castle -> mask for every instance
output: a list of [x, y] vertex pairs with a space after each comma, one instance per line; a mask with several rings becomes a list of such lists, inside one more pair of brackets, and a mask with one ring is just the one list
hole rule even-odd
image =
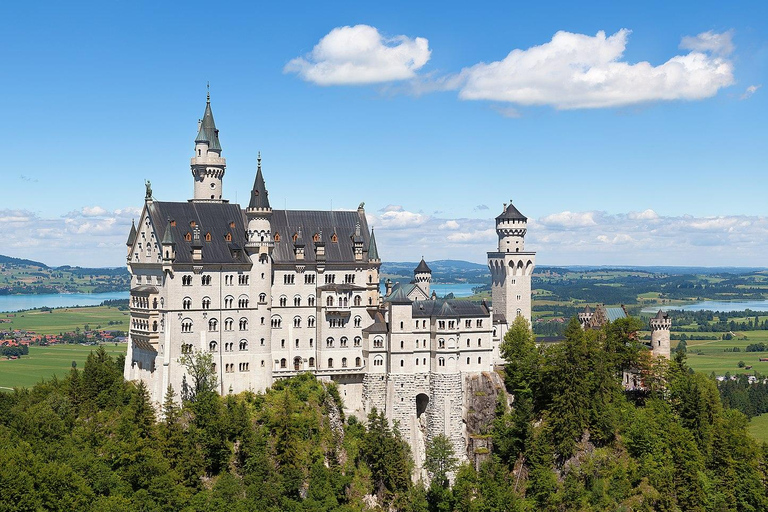
[[439, 299], [430, 291], [431, 271], [422, 258], [410, 283], [386, 283], [386, 293], [380, 293], [380, 258], [373, 230], [369, 230], [363, 203], [354, 211], [272, 210], [259, 157], [249, 203], [245, 209], [224, 199], [223, 186], [226, 164], [208, 97], [190, 163], [195, 197], [187, 202], [165, 202], [154, 199], [149, 182], [139, 223], [132, 226], [127, 243], [127, 265], [131, 275], [129, 347], [124, 370], [125, 379], [145, 381], [154, 403], [160, 404], [169, 384], [178, 392], [187, 376], [179, 357], [201, 351], [210, 352], [220, 394], [265, 390], [276, 380], [309, 371], [320, 379], [336, 382], [348, 413], [364, 418], [374, 407], [399, 424], [401, 432], [411, 445], [419, 466], [426, 441], [439, 433], [448, 436], [460, 456], [467, 451], [465, 378], [491, 372], [500, 361], [499, 344], [515, 316], [531, 317], [531, 281], [536, 253], [524, 251], [527, 220], [510, 202], [496, 219], [498, 246], [487, 255], [492, 278], [492, 308], [489, 304]]

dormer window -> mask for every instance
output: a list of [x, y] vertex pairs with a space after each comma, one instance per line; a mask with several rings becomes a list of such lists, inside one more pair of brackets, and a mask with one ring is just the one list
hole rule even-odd
[[298, 234], [296, 233], [295, 232], [293, 236], [292, 239], [293, 237], [293, 241], [294, 243], [296, 242], [298, 238]]
[[225, 236], [225, 240], [229, 242], [233, 241], [232, 240], [232, 236], [231, 233], [227, 233]]
[[316, 232], [313, 236], [313, 241], [315, 242], [319, 242], [320, 240], [320, 235], [317, 233]]
[[205, 236], [205, 240], [206, 242], [210, 242], [211, 240], [211, 236], [210, 232], [207, 232]]
[[187, 242], [190, 242], [192, 240], [192, 236], [190, 232], [187, 232], [184, 237]]
[[170, 223], [171, 227], [175, 227], [176, 226], [176, 222], [175, 220], [171, 220]]
[[331, 241], [334, 243], [338, 242], [338, 237], [335, 232], [331, 237]]
[[194, 228], [196, 226], [196, 222], [193, 220], [194, 221], [190, 221], [190, 227]]
[[280, 240], [280, 235], [277, 231], [274, 236], [274, 240], [275, 242], [279, 242]]
[[234, 221], [230, 221], [229, 223], [229, 227], [232, 229], [236, 228], [235, 227], [235, 223]]

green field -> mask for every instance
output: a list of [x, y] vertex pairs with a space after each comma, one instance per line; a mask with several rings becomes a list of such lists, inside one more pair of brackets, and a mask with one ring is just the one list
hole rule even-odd
[[[0, 318], [11, 319], [10, 323], [0, 323], [0, 329], [5, 330], [19, 329], [27, 331], [33, 331], [40, 334], [58, 334], [64, 332], [73, 331], [77, 328], [83, 329], [87, 323], [93, 330], [99, 326], [105, 329], [112, 329], [126, 331], [128, 330], [129, 315], [128, 311], [121, 311], [115, 307], [103, 306], [67, 308], [54, 309], [48, 312], [35, 310], [12, 313], [1, 313]], [[122, 322], [110, 326], [109, 321]]]
[[[49, 379], [54, 375], [64, 377], [70, 371], [72, 360], [77, 361], [77, 367], [82, 369], [89, 353], [98, 348], [94, 346], [72, 345], [54, 345], [50, 346], [30, 346], [29, 354], [16, 360], [8, 360], [0, 357], [0, 389], [7, 389], [15, 387], [30, 387], [43, 379]], [[108, 354], [114, 357], [127, 352], [127, 344], [123, 343], [116, 345], [112, 342], [103, 345]]]
[[[695, 370], [710, 375], [713, 371], [717, 375], [724, 375], [727, 371], [733, 375], [742, 373], [752, 374], [756, 371], [764, 375], [768, 375], [768, 362], [758, 362], [759, 357], [768, 357], [768, 352], [744, 352], [747, 345], [760, 342], [768, 343], [768, 331], [746, 331], [742, 333], [747, 336], [748, 340], [723, 340], [711, 341], [687, 340], [687, 363]], [[746, 365], [753, 365], [751, 371], [737, 367], [739, 361], [744, 361]], [[724, 352], [725, 348], [739, 347], [742, 352]], [[698, 333], [705, 335], [716, 335], [719, 333]], [[697, 333], [690, 333], [689, 336], [695, 336]], [[678, 341], [673, 341], [675, 347]]]
[[759, 416], [752, 418], [749, 423], [748, 428], [749, 433], [756, 439], [761, 442], [768, 443], [768, 412]]

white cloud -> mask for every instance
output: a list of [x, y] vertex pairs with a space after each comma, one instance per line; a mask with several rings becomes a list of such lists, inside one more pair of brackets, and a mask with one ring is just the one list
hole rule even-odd
[[550, 42], [524, 50], [515, 49], [502, 60], [488, 63], [480, 63], [461, 71], [458, 78], [460, 98], [467, 100], [487, 100], [527, 105], [550, 105], [560, 109], [597, 108], [621, 106], [660, 100], [694, 100], [713, 96], [721, 88], [733, 84], [733, 65], [723, 56], [729, 48], [730, 35], [707, 33], [684, 40], [692, 52], [676, 56], [655, 67], [648, 62], [630, 63], [622, 60], [630, 30], [623, 29], [608, 37], [602, 30], [593, 36], [562, 31], [556, 33]]
[[659, 218], [658, 214], [654, 210], [650, 209], [647, 209], [641, 212], [630, 212], [627, 214], [628, 218], [636, 220], [654, 220]]
[[710, 52], [717, 55], [729, 55], [733, 52], [734, 48], [732, 41], [732, 36], [733, 32], [731, 30], [721, 33], [716, 33], [709, 31], [701, 33], [696, 36], [687, 36], [683, 37], [679, 46], [682, 49], [692, 50], [698, 52]]
[[438, 229], [443, 230], [456, 230], [460, 227], [457, 221], [453, 220], [449, 220], [438, 226]]
[[551, 214], [540, 219], [539, 222], [545, 225], [553, 227], [563, 227], [567, 228], [576, 227], [591, 226], [596, 224], [594, 217], [596, 212], [576, 212], [564, 211], [559, 213]]
[[309, 54], [291, 60], [284, 68], [285, 73], [296, 73], [305, 80], [322, 86], [335, 85], [355, 85], [387, 82], [411, 79], [428, 62], [430, 55], [427, 39], [420, 37], [412, 38], [402, 35], [386, 38], [375, 27], [364, 25], [336, 27], [321, 39]]
[[747, 87], [745, 91], [740, 97], [741, 100], [745, 100], [750, 98], [758, 89], [762, 87], [762, 83], [757, 85], [751, 85]]

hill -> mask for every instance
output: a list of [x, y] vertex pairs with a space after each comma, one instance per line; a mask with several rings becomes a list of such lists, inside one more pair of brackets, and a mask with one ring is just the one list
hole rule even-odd
[[129, 285], [129, 274], [126, 268], [87, 268], [67, 266], [55, 267], [50, 267], [43, 263], [32, 260], [16, 258], [0, 255], [0, 295], [40, 294], [63, 293], [93, 293], [119, 291], [127, 290]]

